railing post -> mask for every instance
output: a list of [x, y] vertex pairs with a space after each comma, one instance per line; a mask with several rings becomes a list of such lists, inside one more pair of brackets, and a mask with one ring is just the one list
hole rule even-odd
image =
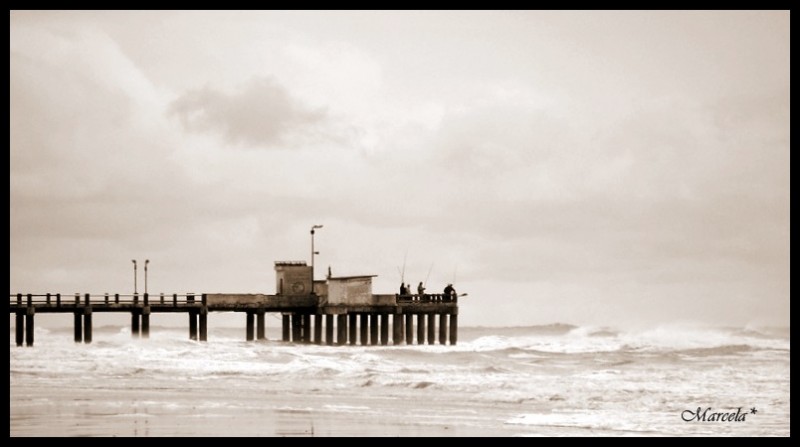
[[32, 294], [27, 294], [27, 306], [30, 307], [32, 306]]
[[115, 304], [119, 304], [119, 293], [115, 293]]
[[56, 295], [56, 306], [59, 307], [61, 306], [61, 295], [62, 294], [58, 293]]
[[144, 296], [144, 306], [148, 306], [149, 304], [149, 295], [146, 291], [143, 296]]
[[23, 294], [19, 293], [17, 295], [17, 304], [18, 306], [22, 306], [22, 295]]
[[90, 295], [91, 294], [87, 293], [85, 295], [85, 306], [90, 306]]
[[164, 292], [160, 293], [160, 304], [163, 305], [164, 303], [164, 293], [162, 293]]
[[109, 303], [109, 295], [110, 294], [106, 293], [104, 295], [104, 302], [107, 306]]
[[134, 293], [133, 298], [133, 303], [134, 305], [138, 305], [138, 302], [139, 298], [138, 293]]
[[48, 293], [46, 295], [46, 304], [49, 305], [51, 304], [51, 295], [52, 294]]
[[177, 307], [177, 293], [174, 293], [173, 296], [173, 306], [176, 307]]

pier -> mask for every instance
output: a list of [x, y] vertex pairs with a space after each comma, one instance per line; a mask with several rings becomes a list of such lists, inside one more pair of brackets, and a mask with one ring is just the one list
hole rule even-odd
[[[206, 293], [163, 294], [63, 294], [59, 293], [31, 294], [10, 294], [10, 312], [16, 315], [16, 346], [34, 346], [35, 314], [48, 313], [73, 314], [75, 343], [92, 343], [93, 314], [112, 312], [130, 313], [132, 338], [149, 338], [151, 316], [160, 313], [184, 313], [188, 315], [188, 337], [199, 342], [208, 342], [208, 313], [213, 312], [236, 312], [244, 314], [244, 338], [248, 341], [265, 340], [266, 313], [281, 313], [282, 338], [284, 342], [336, 345], [388, 345], [437, 344], [436, 324], [438, 319], [438, 344], [456, 345], [458, 329], [458, 297], [435, 294], [417, 295], [372, 294], [371, 283], [372, 275], [328, 278], [324, 281], [312, 281], [310, 266], [296, 262], [275, 262], [278, 290], [276, 294]], [[414, 323], [418, 328], [414, 339]]]

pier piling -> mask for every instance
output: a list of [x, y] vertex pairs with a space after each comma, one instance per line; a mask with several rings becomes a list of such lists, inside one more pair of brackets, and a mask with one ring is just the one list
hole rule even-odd
[[337, 345], [342, 345], [346, 344], [347, 340], [347, 314], [338, 314], [337, 317]]
[[425, 344], [425, 314], [417, 314], [417, 344]]
[[254, 337], [254, 313], [251, 311], [246, 311], [246, 341], [253, 341]]
[[207, 342], [207, 330], [208, 308], [204, 305], [200, 310], [198, 317], [199, 317], [199, 341], [203, 342]]
[[283, 312], [282, 317], [282, 341], [286, 342], [290, 342], [290, 315]]
[[74, 313], [74, 343], [81, 343], [83, 340], [83, 331], [82, 326], [83, 316], [77, 309]]
[[456, 345], [457, 340], [458, 324], [457, 319], [458, 321], [458, 314], [450, 314], [450, 324], [449, 337], [450, 345]]
[[83, 327], [84, 331], [84, 343], [90, 344], [92, 341], [92, 307], [87, 305], [84, 309], [83, 315], [84, 323]]
[[314, 333], [313, 344], [322, 344], [322, 314], [315, 314], [314, 323]]
[[297, 343], [301, 342], [302, 329], [301, 324], [302, 319], [300, 314], [294, 312], [291, 317], [291, 326], [292, 342]]
[[377, 345], [378, 341], [379, 321], [378, 314], [374, 313], [370, 313], [370, 345]]
[[368, 344], [368, 330], [369, 326], [368, 321], [368, 315], [365, 313], [360, 313], [360, 335], [359, 339], [362, 346]]
[[258, 309], [256, 313], [256, 340], [265, 340], [265, 313], [264, 309]]
[[436, 337], [435, 336], [435, 319], [436, 315], [431, 312], [428, 316], [428, 328], [427, 341], [429, 345], [435, 344]]
[[408, 312], [405, 316], [405, 343], [410, 345], [413, 344], [413, 314]]
[[447, 318], [448, 318], [447, 314], [441, 313], [443, 314], [439, 314], [439, 341], [441, 345], [446, 345], [447, 341]]
[[302, 326], [303, 328], [302, 339], [304, 343], [310, 343], [311, 341], [312, 328], [311, 325], [311, 314], [307, 313], [302, 315]]
[[325, 326], [326, 337], [325, 341], [326, 345], [333, 345], [334, 341], [334, 318], [333, 314], [326, 314], [325, 317]]
[[31, 347], [34, 345], [34, 322], [35, 308], [31, 306], [27, 308], [27, 311], [25, 321], [26, 346]]
[[139, 313], [138, 309], [133, 309], [131, 313], [131, 319], [132, 323], [131, 326], [131, 333], [133, 338], [138, 338], [140, 331], [140, 322]]
[[[150, 322], [150, 313], [151, 313], [149, 305], [145, 305], [141, 311], [141, 337], [147, 339], [149, 338]], [[145, 302], [147, 302], [147, 298], [145, 298]], [[147, 297], [147, 294], [144, 295]]]
[[403, 315], [396, 312], [393, 316], [393, 341], [392, 339], [394, 345], [398, 345], [403, 343], [404, 328], [403, 327]]
[[16, 346], [22, 346], [24, 341], [24, 327], [25, 317], [24, 313], [18, 311], [16, 314]]
[[380, 341], [381, 345], [388, 345], [389, 314], [384, 313], [380, 315], [381, 324], [380, 331]]
[[348, 328], [349, 332], [349, 345], [356, 345], [357, 341], [357, 314], [353, 313], [348, 314], [349, 324]]
[[189, 330], [190, 340], [197, 340], [198, 318], [198, 312], [194, 309], [189, 309]]

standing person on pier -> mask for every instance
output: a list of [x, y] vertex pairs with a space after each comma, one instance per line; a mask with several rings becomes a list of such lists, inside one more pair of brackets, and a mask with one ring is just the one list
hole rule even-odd
[[455, 295], [455, 290], [452, 285], [452, 284], [449, 283], [444, 289], [444, 294], [443, 299], [446, 301], [450, 301], [452, 300], [454, 295]]
[[401, 282], [400, 289], [400, 296], [402, 297], [408, 294], [408, 291], [406, 287], [405, 283]]
[[425, 288], [422, 281], [420, 281], [417, 288], [418, 294], [418, 298], [419, 300], [423, 300], [424, 298], [424, 294]]

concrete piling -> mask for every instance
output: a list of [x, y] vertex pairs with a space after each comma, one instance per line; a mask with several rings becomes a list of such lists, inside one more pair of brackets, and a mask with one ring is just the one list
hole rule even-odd
[[349, 345], [356, 345], [357, 339], [357, 314], [353, 313], [348, 314], [349, 324], [348, 328], [349, 330]]
[[84, 316], [83, 314], [84, 323], [83, 327], [84, 331], [84, 342], [88, 344], [92, 343], [92, 307], [87, 305], [84, 309]]
[[139, 309], [133, 309], [131, 313], [132, 319], [131, 329], [131, 333], [133, 338], [138, 338], [140, 333], [140, 324]]
[[208, 309], [205, 305], [200, 309], [199, 316], [199, 341], [203, 342], [207, 342], [207, 327]]
[[362, 346], [368, 344], [368, 330], [369, 326], [368, 321], [368, 315], [365, 313], [360, 313], [360, 335], [359, 339]]
[[197, 340], [198, 318], [198, 313], [196, 309], [189, 309], [189, 326], [190, 340]]
[[342, 345], [346, 344], [347, 340], [347, 314], [338, 314], [337, 317], [337, 345]]
[[413, 314], [408, 312], [405, 316], [405, 340], [406, 344], [413, 344]]
[[25, 316], [23, 312], [17, 311], [16, 314], [16, 346], [22, 346], [24, 341], [24, 328]]
[[447, 321], [448, 315], [443, 313], [439, 315], [439, 340], [440, 344], [445, 345], [447, 342]]
[[296, 313], [292, 313], [291, 318], [291, 322], [292, 328], [291, 332], [292, 336], [292, 342], [297, 343], [301, 342], [302, 329], [301, 324], [302, 322], [301, 315]]
[[389, 322], [389, 314], [384, 313], [380, 315], [381, 324], [380, 331], [380, 345], [388, 345], [389, 337], [388, 338]]
[[425, 344], [425, 337], [426, 333], [425, 328], [425, 322], [426, 318], [425, 314], [417, 314], [417, 344]]
[[30, 305], [27, 309], [25, 321], [26, 346], [31, 347], [34, 345], [34, 322], [35, 308]]
[[246, 341], [253, 341], [254, 337], [254, 313], [251, 311], [246, 311]]
[[81, 313], [77, 309], [74, 313], [74, 343], [81, 343], [83, 340], [83, 331], [82, 327], [83, 317]]
[[378, 341], [379, 321], [378, 314], [372, 313], [370, 315], [370, 345], [377, 345]]
[[[141, 309], [141, 337], [147, 339], [149, 338], [150, 326], [150, 306], [146, 305]], [[144, 295], [147, 296], [147, 294]]]
[[450, 345], [456, 345], [457, 341], [458, 321], [458, 314], [450, 314], [450, 324], [449, 337]]
[[399, 345], [403, 343], [403, 339], [404, 333], [403, 323], [404, 319], [402, 314], [395, 313], [393, 316], [393, 339], [392, 341], [394, 345]]
[[314, 323], [314, 335], [313, 344], [322, 344], [322, 324], [323, 318], [322, 320], [323, 314], [315, 314]]
[[430, 313], [428, 316], [428, 328], [427, 341], [429, 345], [435, 344], [435, 318], [436, 314]]
[[264, 309], [258, 309], [256, 312], [256, 340], [265, 340], [265, 313]]
[[285, 313], [282, 316], [282, 341], [286, 342], [290, 342], [290, 315]]
[[326, 345], [333, 345], [334, 341], [334, 318], [333, 314], [325, 314], [325, 324], [326, 336], [325, 341]]
[[311, 314], [306, 313], [302, 315], [303, 329], [302, 339], [304, 343], [311, 343], [311, 334], [312, 330], [311, 323]]

